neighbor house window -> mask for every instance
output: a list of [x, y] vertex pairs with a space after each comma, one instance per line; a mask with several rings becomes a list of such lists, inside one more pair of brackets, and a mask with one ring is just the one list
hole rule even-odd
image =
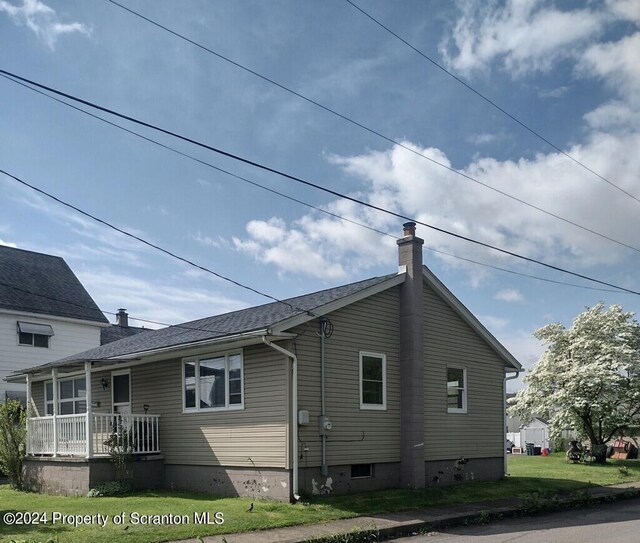
[[243, 361], [241, 352], [231, 352], [186, 359], [183, 362], [183, 380], [184, 410], [239, 409], [243, 408]]
[[386, 355], [366, 352], [360, 352], [359, 359], [360, 365], [360, 405], [361, 409], [377, 409], [382, 410], [386, 409]]
[[466, 369], [462, 368], [448, 367], [447, 370], [447, 411], [450, 413], [467, 413], [467, 380]]
[[[76, 414], [85, 413], [87, 409], [86, 400], [86, 381], [84, 376], [78, 378], [58, 380], [58, 415]], [[47, 415], [53, 415], [53, 382], [48, 380], [45, 384], [45, 406]]]
[[23, 322], [17, 321], [18, 337], [18, 344], [23, 345], [45, 348], [49, 348], [49, 338], [54, 335], [52, 327], [47, 325]]

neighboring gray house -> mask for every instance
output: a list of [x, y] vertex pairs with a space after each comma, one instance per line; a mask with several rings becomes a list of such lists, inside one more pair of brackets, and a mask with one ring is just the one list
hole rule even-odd
[[[415, 236], [415, 224], [407, 223], [399, 244], [399, 272], [256, 307], [147, 332], [20, 372], [12, 379], [30, 381], [30, 410], [26, 482], [34, 490], [80, 495], [101, 480], [113, 478], [104, 441], [116, 427], [128, 427], [138, 462], [133, 465], [137, 486], [195, 490], [221, 495], [257, 495], [288, 500], [302, 493], [335, 493], [397, 487], [414, 488], [464, 481], [498, 479], [504, 475], [505, 441], [504, 383], [506, 374], [522, 370], [518, 362], [422, 263], [422, 240]], [[60, 399], [62, 388], [85, 390], [89, 412], [63, 417], [59, 415], [74, 398]]]
[[101, 331], [109, 326], [107, 320], [64, 260], [59, 257], [0, 245], [0, 403], [8, 398], [20, 399], [26, 405], [26, 386], [18, 383], [8, 383], [4, 380], [8, 375], [29, 367], [56, 360], [80, 351], [99, 346], [101, 342]]

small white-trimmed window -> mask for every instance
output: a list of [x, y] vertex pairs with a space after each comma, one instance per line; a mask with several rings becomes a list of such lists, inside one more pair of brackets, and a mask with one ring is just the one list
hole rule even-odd
[[[86, 381], [84, 376], [77, 378], [62, 379], [58, 381], [58, 415], [78, 414], [85, 413], [87, 409], [86, 398]], [[53, 415], [53, 382], [48, 380], [45, 384], [45, 410], [47, 415]]]
[[230, 352], [183, 359], [183, 406], [185, 411], [202, 411], [232, 409], [244, 409], [243, 384], [243, 361], [242, 352]]
[[18, 341], [19, 345], [33, 346], [34, 347], [48, 348], [49, 346], [50, 337], [54, 335], [54, 333], [51, 325], [37, 324], [17, 321]]
[[447, 367], [447, 413], [467, 413], [467, 373], [466, 368]]
[[360, 399], [360, 409], [386, 410], [386, 355], [377, 353], [365, 352], [359, 352]]

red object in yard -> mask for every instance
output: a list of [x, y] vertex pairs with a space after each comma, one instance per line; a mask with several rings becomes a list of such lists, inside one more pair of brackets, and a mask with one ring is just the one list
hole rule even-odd
[[632, 456], [636, 453], [636, 449], [633, 443], [631, 443], [622, 439], [617, 439], [614, 443], [614, 448], [613, 446], [614, 453], [612, 458], [617, 459], [626, 459]]
[[544, 456], [548, 456], [550, 453], [548, 448], [543, 448], [541, 452], [541, 455]]

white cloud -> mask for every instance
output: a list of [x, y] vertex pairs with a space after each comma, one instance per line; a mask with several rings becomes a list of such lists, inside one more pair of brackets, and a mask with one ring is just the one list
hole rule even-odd
[[525, 299], [520, 292], [516, 289], [504, 289], [499, 291], [494, 295], [494, 299], [507, 302], [521, 302]]
[[[157, 278], [147, 280], [113, 272], [107, 267], [98, 267], [92, 266], [91, 271], [83, 270], [76, 270], [76, 274], [84, 286], [91, 294], [102, 310], [115, 312], [119, 307], [126, 307], [130, 314], [130, 320], [136, 317], [171, 324], [175, 324], [199, 318], [223, 313], [243, 308], [246, 304], [238, 300], [226, 297], [219, 292], [213, 292], [199, 289], [191, 285], [186, 288], [181, 288]], [[135, 326], [158, 327], [148, 323], [134, 322]]]
[[636, 0], [606, 0], [606, 5], [614, 15], [624, 20], [632, 21], [636, 23], [640, 23], [640, 3]]
[[450, 35], [441, 42], [440, 49], [447, 65], [456, 71], [465, 74], [478, 70], [486, 70], [492, 61], [499, 59], [509, 71], [517, 75], [533, 70], [547, 70], [560, 58], [571, 56], [575, 48], [601, 32], [609, 16], [606, 12], [581, 9], [562, 11], [539, 0], [508, 0], [504, 6], [498, 8], [496, 3], [466, 3], [461, 5], [463, 13], [456, 22]]
[[521, 373], [518, 379], [507, 381], [507, 388], [508, 392], [513, 392], [518, 390], [524, 386], [522, 380], [528, 370], [537, 362], [546, 348], [534, 337], [531, 332], [521, 330], [507, 335], [499, 335], [498, 339], [517, 360], [523, 365], [525, 372]]
[[507, 319], [486, 315], [478, 315], [478, 320], [484, 325], [491, 331], [500, 330], [504, 329], [509, 325], [509, 320]]
[[4, 240], [0, 238], [0, 245], [10, 247], [17, 248], [17, 244], [12, 242], [4, 241]]
[[[379, 206], [414, 217], [421, 221], [525, 255], [573, 268], [616, 264], [628, 257], [629, 250], [491, 192], [428, 162], [397, 146], [385, 151], [378, 151], [350, 157], [333, 157], [332, 161], [349, 173], [362, 178], [365, 188], [357, 196]], [[541, 154], [530, 160], [501, 161], [491, 158], [481, 158], [472, 163], [463, 171], [498, 189], [515, 195], [552, 212], [632, 245], [636, 243], [635, 226], [637, 219], [637, 204], [628, 198], [618, 198], [607, 185], [597, 180], [585, 180], [585, 173], [559, 153]], [[268, 221], [253, 221], [247, 226], [248, 240], [234, 239], [235, 246], [265, 263], [275, 264], [279, 270], [316, 277], [338, 277], [376, 265], [394, 262], [393, 241], [348, 223], [310, 213], [287, 225], [282, 219], [273, 218]], [[640, 134], [613, 135], [595, 134], [587, 143], [568, 149], [571, 154], [630, 191], [636, 190], [636, 173], [640, 168], [640, 156], [635, 151], [640, 145]], [[512, 266], [515, 261], [511, 258], [419, 226], [419, 233], [430, 247], [494, 264]], [[399, 220], [345, 201], [334, 201], [329, 207], [332, 212], [394, 234], [399, 233]], [[438, 149], [418, 147], [408, 141], [404, 144], [445, 164], [451, 164], [445, 154]], [[478, 274], [477, 266], [436, 255], [449, 265], [462, 266]], [[611, 208], [593, 204], [616, 200], [616, 221], [611, 221]]]
[[494, 142], [500, 137], [496, 134], [482, 133], [480, 134], [475, 134], [468, 137], [468, 141], [474, 144], [478, 145], [482, 145]]
[[23, 0], [20, 6], [12, 4], [5, 0], [0, 0], [0, 12], [4, 12], [8, 14], [14, 22], [19, 25], [26, 25], [40, 39], [51, 49], [54, 49], [56, 43], [59, 37], [66, 34], [79, 33], [88, 36], [91, 34], [91, 28], [84, 24], [78, 22], [66, 23], [60, 22], [56, 13], [53, 9], [39, 0]]
[[[74, 211], [70, 212], [59, 203], [50, 201], [44, 197], [34, 193], [29, 188], [17, 187], [12, 197], [17, 203], [29, 207], [37, 212], [40, 216], [45, 216], [63, 225], [74, 233], [87, 239], [90, 243], [78, 243], [60, 250], [60, 256], [69, 256], [80, 259], [100, 259], [106, 257], [119, 261], [124, 261], [131, 265], [143, 266], [143, 260], [140, 256], [140, 252], [150, 252], [150, 248], [138, 241], [84, 216]], [[141, 238], [150, 239], [144, 232], [126, 225], [118, 226], [128, 232]]]
[[636, 130], [640, 119], [640, 63], [638, 59], [640, 55], [640, 31], [625, 37], [616, 42], [594, 44], [585, 51], [577, 67], [578, 74], [584, 77], [598, 77], [618, 96], [585, 115], [585, 119], [594, 128], [600, 130], [625, 127]]
[[541, 98], [559, 98], [565, 95], [570, 88], [567, 86], [561, 86], [556, 88], [540, 90], [537, 95]]
[[247, 228], [250, 240], [242, 240], [234, 236], [233, 241], [236, 249], [252, 256], [262, 263], [275, 265], [280, 272], [298, 273], [317, 278], [323, 278], [328, 280], [345, 277], [346, 273], [344, 267], [331, 257], [332, 249], [330, 239], [322, 239], [318, 234], [318, 227], [322, 230], [322, 222], [317, 223], [313, 221], [309, 222], [304, 218], [299, 222], [299, 226], [289, 229], [285, 225], [284, 221], [278, 218], [273, 218], [266, 221], [255, 220], [248, 223]]
[[191, 236], [193, 240], [207, 247], [211, 247], [218, 248], [229, 246], [229, 242], [223, 237], [219, 235], [213, 237], [205, 235], [199, 231]]

